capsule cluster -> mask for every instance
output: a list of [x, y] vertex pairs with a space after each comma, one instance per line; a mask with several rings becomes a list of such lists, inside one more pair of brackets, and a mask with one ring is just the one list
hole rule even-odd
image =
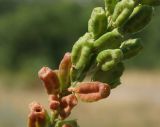
[[[28, 118], [28, 127], [78, 127], [76, 120], [66, 120], [70, 115], [74, 107], [78, 104], [78, 100], [85, 102], [95, 102], [108, 97], [110, 94], [111, 89], [117, 87], [121, 82], [120, 77], [122, 76], [124, 69], [124, 64], [125, 60], [129, 59], [135, 56], [140, 52], [143, 47], [142, 44], [141, 39], [138, 38], [132, 39], [131, 36], [146, 27], [151, 20], [154, 10], [154, 6], [160, 5], [160, 0], [104, 0], [105, 4], [105, 7], [97, 7], [93, 9], [91, 16], [88, 22], [88, 31], [83, 36], [79, 38], [77, 42], [73, 45], [71, 53], [66, 53], [62, 59], [59, 66], [58, 70], [53, 70], [47, 67], [42, 67], [38, 73], [39, 78], [42, 80], [45, 89], [48, 95], [50, 114], [47, 111], [40, 103], [34, 102], [30, 104], [30, 112]], [[88, 81], [84, 81], [87, 77]]]

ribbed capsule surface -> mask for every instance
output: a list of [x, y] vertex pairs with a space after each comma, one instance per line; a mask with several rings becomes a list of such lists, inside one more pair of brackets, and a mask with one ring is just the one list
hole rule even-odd
[[110, 92], [110, 86], [107, 84], [99, 82], [81, 82], [83, 83], [80, 83], [79, 82], [78, 87], [73, 88], [72, 91], [74, 91], [79, 98], [83, 101], [88, 102], [94, 102], [100, 100], [109, 96]]
[[104, 9], [101, 7], [98, 7], [94, 8], [92, 12], [91, 17], [89, 20], [88, 25], [88, 31], [92, 33], [95, 39], [96, 39], [106, 32], [107, 28], [107, 23], [108, 25], [107, 20], [107, 19]]
[[59, 87], [59, 81], [57, 73], [55, 72], [51, 69], [47, 67], [43, 67], [38, 73], [39, 78], [43, 81], [45, 88], [48, 94], [56, 94]]

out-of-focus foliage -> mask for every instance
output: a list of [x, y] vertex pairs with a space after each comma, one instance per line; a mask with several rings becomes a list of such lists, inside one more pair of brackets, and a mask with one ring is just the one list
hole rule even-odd
[[[87, 25], [90, 13], [92, 8], [98, 5], [102, 6], [103, 0], [39, 0], [0, 0], [0, 72], [3, 73], [7, 71], [12, 72], [23, 72], [27, 75], [32, 76], [32, 75], [36, 76], [38, 69], [45, 65], [49, 66], [53, 68], [57, 66], [64, 53], [71, 50], [73, 44], [87, 29]], [[153, 20], [147, 28], [142, 33], [135, 35], [143, 37], [144, 51], [139, 56], [134, 58], [128, 63], [131, 67], [150, 68], [156, 68], [160, 67], [160, 61], [159, 57], [160, 51], [160, 39], [159, 35], [160, 29], [160, 9], [156, 8], [155, 14]]]

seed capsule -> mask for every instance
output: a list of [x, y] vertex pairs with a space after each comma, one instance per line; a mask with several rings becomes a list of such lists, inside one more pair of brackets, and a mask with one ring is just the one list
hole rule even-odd
[[111, 88], [112, 89], [116, 87], [121, 84], [120, 79], [120, 78], [122, 75], [124, 70], [124, 66], [123, 63], [118, 63], [117, 65], [110, 70], [108, 71], [103, 71], [100, 69], [96, 71], [92, 78], [92, 81], [98, 81], [109, 84]]
[[49, 117], [46, 111], [43, 107], [44, 106], [42, 106], [38, 103], [36, 102], [34, 102], [30, 104], [30, 113], [28, 117], [29, 118], [28, 123], [28, 127], [46, 127], [50, 126], [50, 122]]
[[64, 57], [61, 62], [59, 66], [59, 72], [58, 72], [60, 80], [61, 88], [61, 90], [68, 88], [70, 84], [70, 71], [72, 63], [71, 62], [71, 54], [70, 53], [66, 53], [64, 56]]
[[58, 90], [59, 86], [59, 80], [57, 75], [54, 71], [47, 67], [43, 67], [38, 73], [39, 77], [43, 82], [46, 90], [48, 94], [56, 94]]
[[70, 90], [74, 92], [75, 92], [78, 97], [83, 101], [88, 102], [94, 102], [102, 99], [108, 97], [110, 93], [110, 89], [109, 85], [99, 82], [81, 82], [83, 83], [79, 83], [78, 85], [79, 86], [71, 89]]
[[106, 15], [112, 15], [114, 11], [114, 9], [118, 1], [119, 0], [103, 0], [105, 1], [105, 5]]
[[101, 7], [96, 7], [98, 8], [94, 8], [92, 12], [91, 17], [88, 23], [88, 30], [91, 34], [92, 32], [95, 39], [96, 39], [106, 32], [107, 28], [107, 19], [104, 9]]
[[110, 70], [111, 69], [117, 65], [117, 63], [119, 63], [123, 58], [123, 52], [119, 49], [112, 49], [114, 50], [109, 49], [107, 50], [105, 50], [99, 53], [96, 59], [98, 64], [99, 67], [100, 65], [101, 70], [106, 71]]
[[151, 6], [143, 5], [139, 5], [139, 6], [135, 8], [133, 12], [126, 23], [124, 25], [122, 28], [123, 33], [125, 34], [129, 33], [130, 34], [136, 33], [140, 31], [148, 25], [151, 20], [153, 13], [153, 8]]
[[141, 41], [141, 39], [130, 39], [122, 43], [122, 45], [120, 47], [124, 55], [123, 59], [126, 60], [124, 59], [128, 59], [135, 56], [141, 51], [143, 47]]
[[141, 0], [141, 4], [149, 5], [154, 6], [159, 6], [160, 4], [160, 0]]
[[101, 51], [107, 49], [114, 49], [119, 47], [123, 39], [123, 37], [116, 28], [115, 30], [114, 30], [103, 35], [98, 39], [94, 42], [94, 47], [99, 51]]
[[114, 12], [112, 16], [112, 24], [113, 28], [122, 26], [129, 17], [133, 10], [136, 5], [137, 1], [138, 0], [134, 1], [136, 0], [121, 0], [120, 3], [119, 1], [115, 7]]
[[69, 95], [64, 97], [63, 97], [60, 102], [62, 103], [60, 104], [61, 108], [60, 115], [62, 119], [63, 119], [67, 118], [70, 114], [72, 109], [76, 106], [78, 102], [76, 96], [72, 94]]
[[54, 111], [55, 111], [56, 109], [57, 111], [60, 106], [60, 102], [58, 97], [56, 96], [58, 95], [50, 95], [49, 98], [49, 105], [50, 109]]

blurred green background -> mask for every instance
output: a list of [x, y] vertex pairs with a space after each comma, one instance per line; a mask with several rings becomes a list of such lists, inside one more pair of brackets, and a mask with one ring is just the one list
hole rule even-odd
[[[71, 48], [75, 41], [87, 31], [87, 25], [92, 9], [97, 6], [103, 6], [103, 0], [0, 0], [0, 127], [21, 127], [26, 126], [26, 118], [28, 110], [27, 106], [29, 102], [35, 99], [38, 100], [47, 105], [46, 96], [38, 79], [37, 74], [38, 70], [43, 66], [48, 66], [52, 68], [57, 68], [59, 63], [65, 52], [71, 51]], [[122, 80], [122, 81], [125, 86], [120, 86], [119, 90], [113, 91], [113, 96], [108, 101], [93, 105], [94, 104], [89, 105], [83, 104], [73, 113], [73, 118], [75, 117], [80, 119], [80, 124], [84, 127], [90, 126], [95, 127], [104, 127], [108, 126], [113, 127], [129, 127], [158, 127], [160, 119], [156, 113], [160, 114], [160, 110], [158, 107], [160, 104], [158, 91], [160, 83], [159, 79], [160, 75], [159, 68], [160, 70], [160, 8], [156, 7], [153, 19], [143, 32], [136, 34], [135, 37], [140, 37], [143, 39], [144, 49], [138, 56], [126, 62], [126, 69], [128, 70]], [[88, 111], [88, 115], [85, 115], [80, 110]], [[97, 115], [97, 112], [99, 108], [99, 112]], [[86, 117], [89, 115], [93, 117]]]

